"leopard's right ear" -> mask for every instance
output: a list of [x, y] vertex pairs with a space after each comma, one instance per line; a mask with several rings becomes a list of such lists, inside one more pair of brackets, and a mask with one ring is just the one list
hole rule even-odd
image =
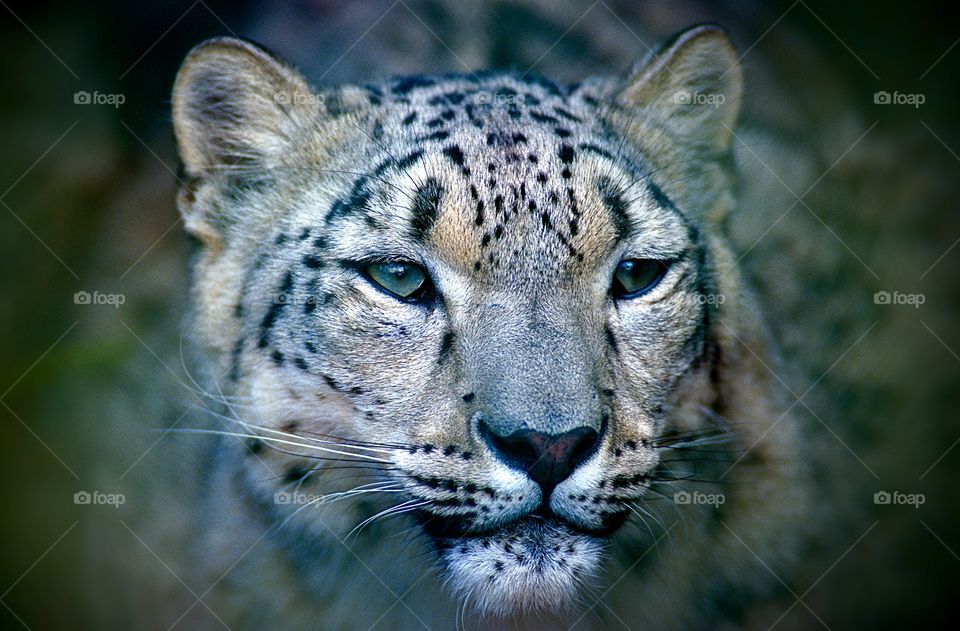
[[255, 44], [234, 38], [214, 38], [201, 43], [188, 54], [176, 77], [173, 94], [173, 120], [177, 144], [187, 175], [193, 178], [214, 175], [221, 170], [254, 166], [270, 168], [290, 145], [300, 129], [317, 115], [319, 107], [310, 87], [297, 72]]

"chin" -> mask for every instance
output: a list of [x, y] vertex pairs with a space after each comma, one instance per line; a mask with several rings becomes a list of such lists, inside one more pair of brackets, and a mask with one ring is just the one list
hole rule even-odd
[[434, 537], [440, 553], [447, 585], [463, 602], [465, 607], [483, 616], [508, 617], [530, 614], [560, 614], [576, 605], [583, 583], [595, 578], [601, 561], [603, 546], [601, 537], [578, 531], [554, 519], [537, 516], [529, 516], [501, 529], [487, 533]]

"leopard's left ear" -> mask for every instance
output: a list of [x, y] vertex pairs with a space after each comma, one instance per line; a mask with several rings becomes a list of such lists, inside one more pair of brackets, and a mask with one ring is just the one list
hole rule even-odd
[[630, 116], [648, 122], [658, 122], [678, 144], [694, 144], [699, 150], [715, 155], [724, 154], [729, 147], [740, 110], [743, 87], [743, 75], [736, 52], [725, 31], [716, 25], [699, 25], [680, 32], [653, 54], [635, 67], [615, 97], [616, 103], [627, 110], [634, 110]]

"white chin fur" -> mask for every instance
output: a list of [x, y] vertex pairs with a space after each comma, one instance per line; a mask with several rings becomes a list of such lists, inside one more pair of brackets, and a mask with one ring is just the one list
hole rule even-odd
[[488, 536], [446, 541], [447, 546], [442, 553], [448, 585], [465, 604], [482, 615], [503, 617], [527, 613], [560, 613], [575, 603], [583, 581], [594, 577], [600, 561], [602, 546], [596, 538], [573, 532], [559, 524], [526, 518], [515, 526]]

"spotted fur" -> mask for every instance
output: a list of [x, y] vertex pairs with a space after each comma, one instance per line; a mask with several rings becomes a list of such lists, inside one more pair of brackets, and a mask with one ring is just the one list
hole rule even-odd
[[[718, 223], [734, 207], [729, 149], [743, 88], [737, 58], [722, 31], [706, 25], [683, 32], [623, 78], [592, 78], [563, 86], [533, 74], [418, 76], [315, 92], [298, 73], [252, 44], [232, 39], [209, 40], [190, 53], [177, 79], [173, 103], [178, 144], [188, 178], [178, 201], [188, 229], [202, 245], [194, 271], [194, 332], [224, 399], [212, 426], [230, 431], [213, 450], [200, 523], [204, 551], [200, 564], [214, 575], [234, 545], [227, 532], [281, 523], [252, 561], [231, 576], [225, 598], [245, 621], [268, 618], [286, 628], [362, 626], [366, 613], [355, 608], [368, 569], [396, 596], [412, 589], [415, 615], [447, 628], [461, 601], [480, 624], [500, 616], [534, 626], [548, 620], [601, 624], [606, 614], [579, 619], [595, 590], [606, 591], [609, 612], [662, 627], [689, 626], [727, 606], [768, 594], [771, 582], [739, 565], [744, 543], [782, 570], [795, 554], [794, 526], [805, 506], [794, 421], [772, 387], [765, 365], [776, 361], [751, 297], [741, 281]], [[588, 426], [600, 437], [595, 447], [550, 495], [493, 447], [483, 428], [503, 436], [526, 428], [554, 435]], [[414, 261], [427, 271], [435, 290], [430, 299], [412, 304], [390, 295], [363, 274], [368, 261]], [[609, 291], [614, 268], [628, 258], [667, 260], [670, 268], [655, 289], [633, 300], [616, 300]], [[275, 502], [278, 492], [330, 493], [355, 491], [359, 480], [372, 491], [306, 507]], [[676, 504], [675, 492], [724, 493], [722, 507]], [[685, 103], [680, 94], [722, 95], [722, 105]], [[363, 539], [363, 561], [343, 545], [348, 532]], [[398, 605], [390, 615], [396, 628], [408, 614]], [[370, 596], [370, 602], [388, 610], [390, 597]]]

